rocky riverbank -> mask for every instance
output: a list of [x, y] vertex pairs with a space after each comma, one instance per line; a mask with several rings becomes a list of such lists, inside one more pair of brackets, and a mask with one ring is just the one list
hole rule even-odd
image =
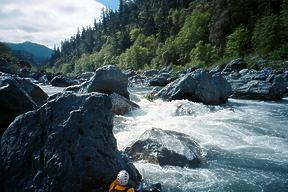
[[[42, 79], [49, 81], [47, 76], [32, 80], [13, 75], [0, 73], [0, 97], [1, 105], [0, 134], [1, 142], [0, 149], [1, 155], [0, 162], [1, 176], [0, 174], [1, 191], [14, 191], [18, 189], [50, 191], [106, 191], [108, 186], [120, 169], [127, 169], [131, 175], [133, 185], [137, 187], [142, 177], [131, 162], [144, 160], [162, 166], [201, 167], [202, 159], [201, 145], [186, 135], [154, 128], [144, 134], [123, 152], [117, 149], [116, 141], [112, 132], [113, 126], [113, 115], [124, 115], [133, 110], [137, 110], [139, 106], [130, 100], [130, 95], [127, 89], [128, 86], [165, 86], [158, 88], [150, 95], [154, 98], [161, 98], [168, 101], [185, 99], [210, 105], [220, 105], [226, 103], [229, 98], [234, 98], [264, 100], [279, 100], [287, 95], [288, 79], [288, 71], [277, 72], [267, 67], [258, 71], [246, 68], [245, 61], [239, 59], [230, 62], [223, 70], [198, 70], [190, 69], [173, 76], [170, 68], [161, 71], [153, 70], [147, 71], [140, 75], [131, 70], [122, 72], [115, 66], [108, 66], [98, 69], [94, 72], [59, 84], [69, 86], [62, 92], [49, 97], [37, 84]], [[187, 148], [186, 153], [175, 151], [167, 141]], [[49, 79], [58, 82], [61, 76], [57, 76]], [[156, 185], [156, 192], [162, 186]]]

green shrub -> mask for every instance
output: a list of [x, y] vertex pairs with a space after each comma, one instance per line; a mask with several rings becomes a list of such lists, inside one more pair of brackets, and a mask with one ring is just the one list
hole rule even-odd
[[77, 60], [75, 62], [74, 72], [77, 74], [88, 71], [93, 71], [98, 67], [100, 67], [106, 65], [114, 65], [118, 63], [118, 58], [114, 52], [114, 50], [111, 44], [106, 44], [106, 45], [102, 47], [102, 48], [99, 52], [95, 52], [91, 54], [84, 54]]
[[120, 55], [119, 59], [119, 63], [122, 68], [126, 68], [130, 67], [136, 70], [140, 69], [144, 69], [145, 65], [148, 65], [150, 62], [152, 58], [150, 53], [148, 49], [144, 47], [137, 45], [135, 45], [133, 46]]
[[280, 15], [272, 15], [264, 17], [258, 20], [255, 27], [252, 39], [253, 45], [257, 52], [258, 53], [263, 56], [268, 55], [268, 56], [273, 58], [274, 59], [287, 58], [287, 51], [285, 51], [285, 49], [287, 50], [288, 45], [288, 16], [287, 12], [282, 12], [282, 14]]
[[213, 63], [219, 59], [216, 46], [212, 46], [211, 44], [206, 44], [202, 41], [199, 41], [196, 45], [196, 47], [191, 50], [190, 55], [190, 64], [194, 67], [208, 67], [212, 65]]
[[240, 26], [236, 28], [234, 32], [227, 37], [228, 40], [226, 46], [226, 51], [225, 49], [226, 54], [230, 56], [242, 57], [249, 51], [246, 51], [250, 48], [251, 42], [251, 37], [250, 33], [248, 29], [242, 25], [240, 25]]
[[179, 33], [175, 37], [171, 37], [166, 40], [164, 45], [159, 52], [160, 52], [161, 58], [160, 62], [166, 65], [172, 63], [178, 65], [183, 65], [189, 62], [189, 54], [191, 50], [195, 47], [196, 43], [200, 41], [208, 42], [208, 37], [209, 33], [208, 24], [210, 20], [210, 14], [206, 12], [193, 12], [186, 20], [184, 24]]

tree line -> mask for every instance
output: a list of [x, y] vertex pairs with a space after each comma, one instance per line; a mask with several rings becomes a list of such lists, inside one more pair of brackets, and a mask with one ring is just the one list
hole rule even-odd
[[144, 0], [120, 0], [119, 9], [115, 11], [107, 9], [102, 11], [101, 20], [96, 21], [90, 26], [78, 30], [76, 34], [62, 42], [60, 47], [55, 47], [50, 62], [49, 71], [76, 74], [88, 71], [93, 71], [98, 67], [110, 64], [115, 64], [122, 68], [132, 68], [136, 70], [141, 70], [151, 68], [162, 68], [168, 65], [175, 67], [209, 67], [224, 63], [228, 60], [235, 57], [260, 58], [271, 60], [287, 59], [288, 41], [288, 5], [287, 0], [175, 0]]

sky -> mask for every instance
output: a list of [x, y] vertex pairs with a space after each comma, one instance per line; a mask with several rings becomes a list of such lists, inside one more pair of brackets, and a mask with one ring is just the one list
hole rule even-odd
[[99, 21], [101, 13], [101, 10], [106, 7], [113, 9], [118, 9], [119, 0], [0, 0], [0, 42], [9, 42], [18, 43], [26, 41], [30, 41], [48, 46], [53, 49], [54, 45], [58, 46], [62, 40], [69, 38], [76, 33], [78, 28], [86, 27], [93, 24], [95, 18]]

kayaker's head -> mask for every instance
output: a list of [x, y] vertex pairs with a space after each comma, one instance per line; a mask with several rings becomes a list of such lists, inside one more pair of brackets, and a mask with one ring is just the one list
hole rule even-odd
[[119, 172], [117, 176], [117, 183], [122, 186], [124, 186], [128, 184], [129, 180], [129, 173], [127, 171], [123, 170]]

